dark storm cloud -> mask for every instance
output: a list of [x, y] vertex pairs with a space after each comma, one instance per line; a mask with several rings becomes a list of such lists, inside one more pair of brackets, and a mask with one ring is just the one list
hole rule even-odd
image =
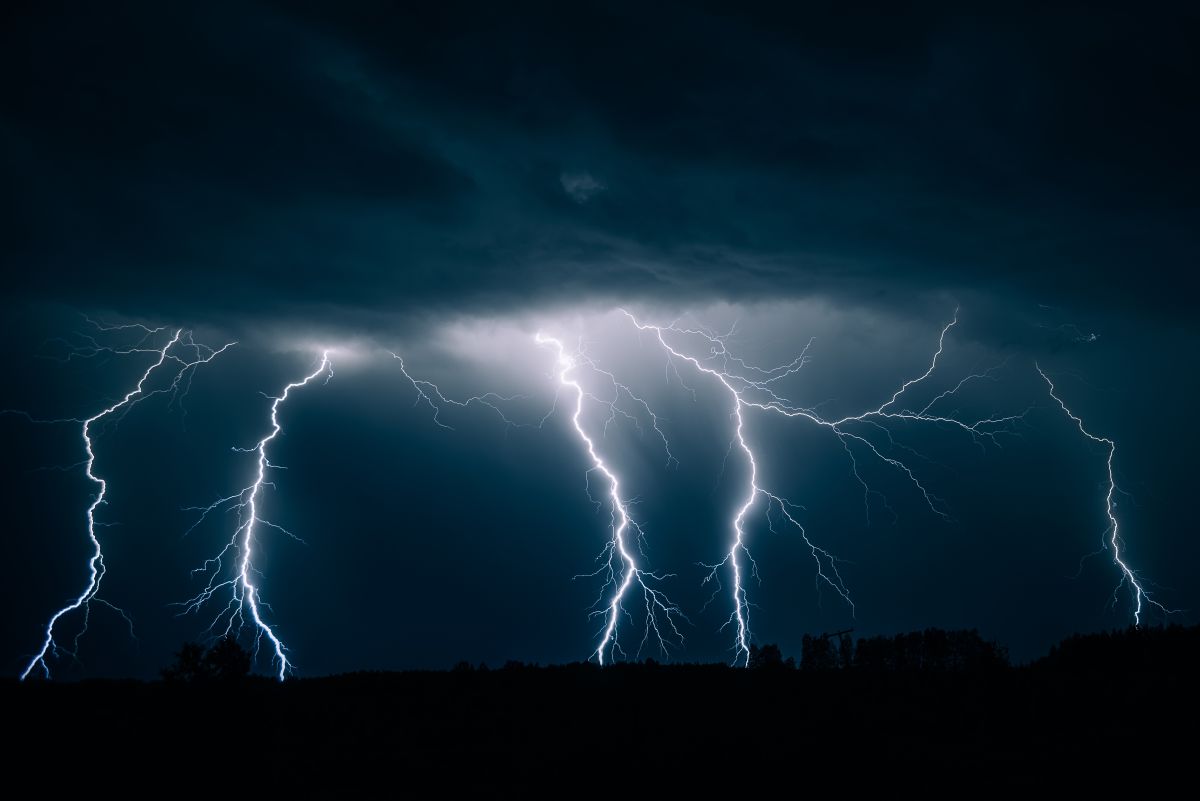
[[[1196, 13], [1188, 10], [1120, 12], [1061, 6], [1023, 17], [995, 10], [971, 15], [934, 5], [906, 14], [872, 4], [777, 11], [739, 4], [737, 11], [672, 6], [576, 9], [443, 4], [412, 9], [381, 3], [204, 6], [203, 12], [143, 3], [101, 8], [41, 6], [4, 26], [4, 144], [8, 254], [21, 294], [143, 313], [197, 316], [397, 312], [427, 306], [492, 310], [533, 303], [612, 298], [730, 298], [822, 293], [865, 299], [930, 290], [1016, 292], [1047, 302], [1131, 302], [1146, 310], [1178, 307], [1184, 296], [1172, 286], [1197, 258], [1194, 142], [1200, 140], [1200, 112], [1194, 98]], [[581, 175], [602, 189], [579, 194]]]

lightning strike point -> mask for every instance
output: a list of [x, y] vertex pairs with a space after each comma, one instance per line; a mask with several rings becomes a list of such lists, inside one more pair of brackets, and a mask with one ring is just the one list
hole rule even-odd
[[[87, 343], [81, 350], [73, 346], [66, 360], [75, 355], [87, 358], [103, 353], [122, 355], [138, 353], [155, 353], [158, 357], [141, 375], [135, 386], [117, 402], [88, 418], [41, 421], [36, 422], [59, 423], [71, 422], [81, 424], [81, 436], [86, 457], [83, 463], [86, 477], [98, 488], [85, 513], [87, 537], [92, 549], [88, 562], [88, 580], [79, 595], [55, 612], [47, 622], [41, 646], [20, 674], [20, 680], [25, 680], [36, 668], [40, 668], [47, 679], [52, 675], [46, 657], [63, 651], [73, 656], [77, 654], [79, 639], [87, 632], [92, 601], [116, 611], [133, 630], [132, 620], [122, 609], [98, 596], [106, 570], [101, 542], [95, 530], [104, 525], [96, 520], [96, 512], [105, 502], [109, 483], [95, 472], [95, 454], [92, 427], [113, 415], [122, 415], [149, 397], [170, 392], [173, 398], [187, 392], [195, 368], [210, 361], [236, 343], [229, 343], [216, 350], [195, 342], [189, 331], [184, 341], [184, 329], [176, 329], [168, 342], [159, 349], [148, 347], [146, 342], [166, 328], [150, 328], [140, 325], [102, 326], [85, 317], [99, 332], [141, 330], [143, 338], [131, 348], [114, 348], [101, 345], [93, 336], [83, 336]], [[83, 611], [83, 625], [73, 638], [72, 649], [63, 649], [55, 640], [55, 628], [64, 617], [76, 611]], [[168, 360], [180, 365], [168, 387], [147, 391], [146, 383]], [[191, 360], [170, 353], [177, 346], [181, 349], [191, 348], [195, 355]]]
[[[594, 655], [600, 665], [624, 652], [618, 639], [618, 620], [624, 612], [627, 596], [640, 589], [644, 604], [645, 625], [638, 653], [652, 636], [663, 653], [667, 653], [669, 643], [683, 643], [683, 636], [675, 622], [675, 618], [686, 619], [682, 612], [663, 592], [652, 585], [669, 576], [646, 571], [640, 565], [630, 543], [631, 534], [641, 538], [643, 533], [629, 512], [629, 502], [623, 497], [620, 481], [613, 468], [600, 455], [594, 440], [582, 423], [585, 400], [596, 397], [585, 391], [579, 380], [571, 375], [582, 365], [591, 367], [609, 378], [617, 388], [616, 398], [624, 387], [610, 373], [600, 370], [583, 353], [570, 357], [560, 340], [538, 332], [534, 337], [538, 345], [553, 347], [556, 355], [557, 377], [560, 387], [568, 390], [576, 397], [570, 421], [591, 462], [590, 472], [602, 473], [609, 486], [608, 496], [612, 511], [611, 538], [602, 553], [604, 563], [593, 575], [604, 575], [606, 579], [600, 596], [611, 586], [613, 590], [608, 601], [603, 603], [603, 628]], [[612, 410], [614, 401], [600, 400]], [[650, 412], [657, 432], [657, 418]], [[644, 405], [644, 401], [628, 393]]]
[[[229, 588], [230, 598], [209, 627], [210, 633], [223, 619], [226, 623], [225, 635], [239, 633], [243, 625], [253, 625], [256, 647], [264, 636], [271, 645], [273, 662], [278, 665], [277, 678], [282, 682], [292, 667], [282, 640], [262, 616], [263, 602], [254, 578], [253, 556], [257, 530], [261, 525], [295, 537], [290, 532], [262, 517], [260, 513], [263, 487], [268, 484], [267, 470], [280, 467], [269, 462], [268, 447], [283, 431], [278, 412], [294, 390], [302, 388], [325, 373], [327, 383], [334, 373], [329, 350], [324, 350], [316, 368], [299, 381], [287, 384], [279, 395], [272, 398], [269, 414], [270, 430], [254, 447], [244, 451], [256, 453], [256, 473], [252, 483], [235, 494], [221, 499], [199, 510], [201, 515], [192, 528], [198, 526], [213, 510], [238, 511], [239, 523], [230, 541], [217, 556], [208, 560], [196, 572], [212, 572], [207, 586], [197, 595], [183, 604], [185, 613], [197, 611], [221, 589]], [[236, 573], [232, 578], [221, 580], [226, 554], [238, 553]], [[248, 613], [250, 620], [248, 624], [245, 617]]]
[[1095, 435], [1086, 429], [1081, 418], [1072, 412], [1058, 394], [1055, 384], [1035, 361], [1035, 368], [1047, 385], [1049, 395], [1071, 420], [1082, 435], [1089, 440], [1105, 447], [1107, 451], [1106, 463], [1107, 483], [1105, 498], [1105, 512], [1109, 522], [1108, 530], [1109, 538], [1108, 543], [1112, 551], [1114, 564], [1120, 569], [1121, 579], [1114, 591], [1118, 593], [1122, 584], [1129, 584], [1134, 604], [1134, 625], [1139, 627], [1144, 604], [1154, 605], [1167, 615], [1173, 612], [1147, 594], [1137, 575], [1122, 555], [1122, 544], [1119, 521], [1116, 515], [1115, 495], [1118, 490], [1115, 479], [1114, 464], [1116, 453], [1116, 443], [1112, 439]]

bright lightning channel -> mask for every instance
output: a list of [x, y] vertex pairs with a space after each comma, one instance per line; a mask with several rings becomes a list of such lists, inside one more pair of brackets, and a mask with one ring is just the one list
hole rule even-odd
[[[643, 436], [648, 427], [662, 445], [668, 466], [678, 464], [657, 416], [647, 402], [588, 356], [582, 345], [569, 357], [559, 341], [538, 334], [535, 339], [538, 344], [556, 347], [560, 391], [566, 387], [577, 394], [576, 410], [572, 421], [593, 462], [586, 475], [600, 471], [608, 481], [612, 510], [612, 536], [598, 558], [600, 565], [594, 572], [576, 578], [603, 576], [604, 580], [591, 615], [604, 617], [600, 641], [593, 655], [601, 663], [626, 654], [618, 639], [618, 618], [626, 612], [625, 603], [630, 591], [640, 588], [645, 607], [645, 624], [638, 655], [652, 639], [664, 655], [684, 640], [674, 619], [687, 619], [664, 593], [650, 584], [672, 577], [641, 569], [631, 546], [631, 540], [636, 538], [638, 551], [642, 551], [644, 532], [629, 511], [630, 502], [621, 495], [619, 483], [611, 467], [599, 457], [592, 439], [584, 432], [580, 418], [584, 401], [591, 401], [608, 411], [601, 434], [605, 435], [618, 418], [631, 422]], [[436, 383], [413, 376], [408, 370], [402, 357], [393, 352], [402, 374], [416, 390], [414, 405], [426, 405], [432, 413], [433, 422], [441, 428], [453, 429], [441, 416], [449, 408], [461, 410], [474, 406], [489, 409], [508, 427], [543, 427], [558, 407], [559, 393], [550, 409], [534, 424], [514, 421], [503, 407], [511, 402], [530, 399], [527, 395], [506, 396], [490, 392], [460, 400], [448, 397]], [[605, 396], [585, 390], [577, 380], [565, 378], [567, 373], [584, 366], [607, 382], [611, 393]], [[615, 588], [611, 599], [605, 599], [609, 588]]]
[[[255, 651], [264, 636], [271, 643], [279, 681], [284, 680], [292, 666], [283, 642], [262, 616], [262, 607], [267, 606], [262, 600], [254, 578], [257, 572], [252, 563], [258, 525], [275, 529], [297, 539], [290, 531], [260, 516], [263, 487], [272, 483], [267, 480], [267, 470], [281, 467], [269, 461], [268, 447], [283, 430], [279, 418], [280, 408], [288, 399], [292, 390], [302, 388], [325, 373], [327, 383], [333, 374], [329, 350], [324, 350], [316, 368], [299, 381], [287, 384], [279, 395], [271, 398], [270, 415], [270, 431], [252, 448], [233, 448], [237, 452], [257, 454], [255, 478], [251, 484], [234, 494], [218, 500], [209, 506], [192, 510], [201, 512], [200, 517], [189, 531], [200, 525], [211, 512], [218, 510], [237, 511], [239, 522], [230, 541], [217, 556], [208, 560], [196, 572], [211, 572], [210, 581], [201, 592], [183, 604], [185, 613], [198, 610], [223, 588], [230, 588], [230, 599], [209, 627], [210, 633], [225, 619], [224, 635], [236, 635], [246, 623], [246, 614], [255, 628]], [[224, 571], [225, 557], [232, 552], [238, 554], [236, 571], [230, 579], [219, 580]]]
[[[85, 475], [98, 489], [86, 511], [86, 529], [92, 552], [88, 560], [88, 580], [82, 592], [51, 616], [45, 628], [41, 646], [19, 676], [23, 681], [38, 667], [48, 679], [51, 673], [46, 657], [64, 651], [74, 657], [77, 653], [79, 640], [88, 630], [91, 602], [100, 603], [114, 610], [132, 627], [132, 621], [124, 611], [98, 596], [106, 570], [101, 543], [96, 533], [96, 512], [105, 502], [109, 483], [95, 472], [93, 426], [113, 415], [124, 415], [134, 406], [154, 395], [170, 393], [175, 397], [181, 390], [186, 393], [195, 368], [210, 361], [236, 343], [229, 343], [216, 350], [195, 342], [191, 333], [177, 328], [169, 341], [160, 348], [151, 348], [145, 343], [166, 328], [151, 328], [141, 325], [103, 326], [88, 320], [100, 333], [138, 329], [144, 333], [142, 339], [131, 347], [117, 348], [102, 345], [92, 336], [80, 335], [88, 343], [82, 348], [71, 347], [66, 360], [75, 356], [87, 358], [104, 353], [115, 355], [155, 353], [158, 357], [141, 375], [135, 386], [118, 401], [90, 417], [40, 421], [24, 414], [30, 420], [49, 423], [80, 423], [85, 454]], [[71, 649], [63, 649], [55, 640], [55, 628], [61, 619], [80, 609], [83, 615], [82, 628], [76, 633]], [[144, 386], [154, 373], [168, 361], [179, 365], [171, 384], [148, 392]], [[195, 355], [190, 359], [172, 354], [172, 348], [184, 350], [191, 348]]]
[[1134, 623], [1139, 626], [1144, 603], [1151, 604], [1167, 614], [1173, 612], [1147, 594], [1137, 576], [1122, 556], [1121, 548], [1122, 543], [1116, 509], [1115, 495], [1117, 491], [1113, 465], [1116, 452], [1116, 442], [1110, 438], [1094, 435], [1085, 428], [1082, 419], [1071, 411], [1057, 394], [1055, 384], [1036, 362], [1035, 367], [1048, 386], [1049, 395], [1072, 421], [1084, 437], [1107, 448], [1106, 466], [1107, 470], [1107, 489], [1105, 497], [1105, 510], [1109, 523], [1107, 531], [1113, 555], [1114, 564], [1118, 567], [1122, 576], [1113, 595], [1124, 585], [1129, 583], [1134, 601]]
[[[826, 420], [814, 408], [801, 406], [781, 395], [773, 386], [804, 368], [811, 340], [798, 357], [786, 364], [766, 368], [753, 365], [729, 352], [728, 340], [734, 332], [718, 334], [706, 329], [642, 323], [631, 312], [620, 310], [639, 331], [652, 333], [667, 354], [668, 364], [674, 370], [673, 359], [684, 362], [717, 381], [733, 401], [734, 441], [745, 457], [750, 472], [746, 492], [730, 522], [732, 536], [729, 548], [722, 560], [711, 566], [704, 582], [715, 581], [720, 592], [719, 571], [726, 566], [730, 569], [733, 610], [725, 625], [735, 628], [734, 663], [748, 664], [752, 636], [743, 557], [754, 575], [758, 570], [747, 545], [746, 520], [760, 498], [765, 499], [768, 525], [774, 528], [769, 514], [774, 507], [788, 524], [795, 528], [809, 547], [817, 567], [816, 581], [832, 588], [853, 610], [854, 606], [833, 555], [813, 543], [792, 512], [800, 506], [762, 486], [760, 466], [745, 431], [745, 412], [754, 410], [805, 419], [834, 433], [849, 457], [852, 474], [862, 487], [869, 517], [871, 494], [882, 495], [872, 490], [860, 473], [855, 448], [864, 451], [902, 473], [921, 495], [932, 512], [949, 519], [942, 500], [932, 493], [902, 459], [887, 455], [865, 435], [848, 428], [859, 423], [884, 434], [892, 448], [898, 445], [883, 423], [896, 420], [953, 426], [968, 433], [978, 444], [981, 438], [992, 441], [1028, 413], [986, 418], [970, 422], [930, 412], [931, 406], [953, 395], [970, 381], [990, 378], [995, 368], [968, 376], [917, 411], [907, 409], [891, 410], [908, 390], [932, 376], [944, 349], [946, 334], [958, 323], [958, 314], [941, 330], [937, 349], [924, 373], [903, 383], [889, 399], [873, 410], [835, 420]], [[700, 341], [707, 355], [693, 355], [667, 341], [669, 336]]]
[[[630, 514], [628, 501], [622, 496], [620, 482], [614, 470], [598, 453], [595, 442], [582, 423], [585, 399], [593, 396], [585, 391], [577, 378], [570, 376], [580, 364], [592, 364], [587, 356], [569, 356], [561, 341], [538, 332], [535, 337], [537, 344], [552, 347], [556, 353], [557, 376], [560, 386], [573, 392], [575, 399], [571, 422], [592, 463], [588, 472], [600, 472], [608, 483], [611, 508], [611, 538], [602, 555], [604, 563], [597, 573], [604, 571], [608, 579], [601, 591], [601, 598], [609, 586], [616, 587], [603, 610], [604, 624], [600, 641], [594, 653], [599, 664], [624, 653], [617, 636], [618, 620], [623, 613], [626, 597], [636, 585], [641, 592], [645, 606], [645, 626], [638, 653], [653, 635], [661, 651], [668, 652], [668, 642], [682, 643], [683, 637], [675, 622], [675, 618], [685, 619], [681, 611], [666, 595], [650, 584], [671, 577], [642, 569], [631, 547], [631, 533], [641, 543], [644, 533]], [[618, 393], [623, 390], [649, 410], [643, 401], [613, 379]], [[662, 438], [657, 418], [650, 412], [654, 428]], [[614, 412], [613, 402], [601, 401], [609, 406], [611, 416]], [[675, 460], [667, 446], [668, 462]], [[613, 374], [599, 371], [611, 378]]]

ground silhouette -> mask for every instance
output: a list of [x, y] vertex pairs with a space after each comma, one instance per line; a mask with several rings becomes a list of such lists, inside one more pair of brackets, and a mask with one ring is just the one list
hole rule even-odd
[[577, 785], [553, 783], [561, 771], [579, 770], [579, 794], [611, 793], [636, 776], [638, 789], [724, 791], [766, 778], [789, 778], [806, 791], [826, 787], [847, 792], [883, 787], [895, 794], [923, 791], [974, 795], [1003, 789], [1029, 791], [1099, 784], [1110, 791], [1127, 782], [1144, 790], [1194, 760], [1200, 627], [1141, 628], [1070, 638], [1030, 665], [1011, 666], [1003, 648], [970, 631], [929, 631], [854, 640], [848, 635], [807, 637], [798, 663], [770, 643], [753, 648], [749, 670], [710, 664], [625, 663], [602, 668], [586, 663], [542, 667], [512, 662], [494, 669], [462, 663], [445, 672], [365, 673], [279, 682], [247, 671], [249, 655], [232, 640], [183, 647], [162, 681], [8, 682], [2, 686], [7, 728], [20, 733], [7, 753], [17, 773], [38, 770], [56, 742], [75, 766], [100, 771], [131, 762], [193, 773], [219, 766], [267, 771], [277, 782], [319, 776], [351, 786], [387, 780], [421, 797], [441, 797], [465, 790], [500, 792], [538, 788], [573, 793]]

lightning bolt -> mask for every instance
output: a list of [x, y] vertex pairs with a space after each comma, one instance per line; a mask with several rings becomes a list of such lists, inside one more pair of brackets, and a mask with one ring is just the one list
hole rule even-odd
[[[158, 357], [142, 374], [134, 386], [118, 401], [90, 417], [52, 420], [37, 420], [26, 413], [18, 413], [34, 422], [47, 423], [80, 423], [85, 455], [83, 464], [86, 476], [98, 489], [86, 511], [86, 529], [92, 552], [88, 560], [88, 580], [79, 595], [55, 612], [47, 622], [41, 647], [20, 674], [21, 681], [25, 679], [39, 666], [46, 677], [51, 676], [47, 656], [63, 650], [73, 656], [77, 654], [79, 640], [88, 630], [91, 602], [100, 603], [116, 611], [132, 629], [132, 621], [122, 609], [99, 597], [100, 587], [106, 571], [101, 542], [96, 533], [96, 512], [106, 501], [108, 482], [96, 473], [93, 427], [111, 416], [121, 417], [138, 404], [152, 396], [169, 393], [174, 397], [187, 391], [195, 368], [210, 361], [236, 343], [229, 343], [216, 350], [195, 342], [191, 333], [177, 328], [168, 342], [160, 348], [148, 347], [146, 343], [155, 335], [167, 329], [133, 325], [104, 326], [84, 318], [101, 332], [140, 330], [145, 334], [138, 343], [129, 347], [113, 347], [103, 345], [91, 335], [79, 335], [86, 341], [82, 349], [64, 340], [71, 349], [66, 360], [73, 354], [86, 359], [104, 353], [115, 355], [154, 353]], [[71, 650], [61, 649], [55, 638], [55, 629], [61, 619], [78, 610], [83, 610], [83, 625], [74, 638]], [[179, 365], [172, 382], [165, 387], [147, 391], [146, 384], [153, 374], [169, 360]], [[183, 350], [192, 349], [194, 356], [190, 359], [170, 353], [173, 348]]]
[[[263, 602], [254, 578], [257, 572], [252, 564], [257, 526], [269, 527], [297, 539], [290, 531], [261, 517], [262, 490], [267, 484], [267, 470], [281, 468], [269, 461], [268, 447], [283, 430], [279, 418], [279, 410], [293, 391], [305, 386], [323, 374], [327, 375], [326, 384], [333, 374], [329, 350], [324, 350], [316, 368], [300, 380], [286, 385], [278, 396], [271, 397], [269, 417], [271, 430], [252, 448], [233, 448], [236, 452], [256, 453], [256, 470], [253, 482], [235, 494], [219, 499], [206, 507], [191, 509], [202, 513], [189, 532], [202, 523], [210, 513], [218, 510], [237, 511], [239, 522], [229, 542], [216, 557], [209, 559], [196, 572], [211, 573], [208, 584], [200, 593], [182, 604], [185, 613], [198, 610], [223, 589], [230, 589], [230, 599], [209, 627], [210, 633], [225, 619], [225, 635], [240, 633], [248, 615], [255, 630], [255, 652], [264, 636], [270, 642], [280, 681], [284, 680], [291, 667], [284, 644], [272, 628], [262, 617]], [[226, 555], [237, 553], [236, 568], [233, 577], [223, 580]]]
[[[594, 443], [585, 433], [579, 418], [584, 400], [593, 401], [607, 410], [602, 433], [606, 436], [611, 425], [619, 418], [631, 422], [642, 435], [646, 434], [643, 416], [665, 451], [668, 467], [678, 464], [658, 417], [646, 401], [589, 357], [581, 344], [573, 356], [567, 356], [561, 343], [539, 334], [534, 339], [540, 345], [553, 345], [558, 351], [560, 386], [579, 393], [573, 424], [592, 458], [592, 466], [586, 473], [601, 472], [609, 482], [612, 505], [612, 536], [599, 558], [600, 568], [584, 577], [604, 576], [605, 580], [592, 613], [604, 617], [601, 640], [594, 654], [600, 663], [617, 655], [625, 655], [617, 637], [617, 619], [625, 610], [624, 601], [634, 587], [641, 590], [646, 612], [643, 636], [638, 648], [639, 654], [652, 638], [664, 654], [684, 640], [673, 618], [687, 619], [660, 589], [650, 584], [672, 577], [641, 569], [629, 543], [636, 537], [639, 553], [643, 542], [644, 532], [629, 511], [630, 502], [621, 495], [618, 481], [610, 466], [598, 456]], [[504, 409], [505, 405], [520, 400], [529, 400], [529, 395], [505, 395], [489, 392], [459, 400], [448, 397], [436, 383], [416, 377], [409, 372], [401, 356], [391, 351], [403, 375], [417, 392], [413, 405], [425, 405], [432, 413], [432, 421], [441, 428], [452, 430], [452, 426], [442, 420], [441, 414], [448, 408], [463, 410], [476, 405], [491, 410], [506, 426], [542, 428], [558, 407], [558, 392], [552, 407], [535, 423], [515, 422]], [[566, 372], [583, 365], [608, 381], [612, 395], [605, 397], [585, 390], [576, 380], [562, 381]], [[616, 588], [611, 600], [605, 600], [605, 594], [610, 587]], [[572, 366], [563, 370], [563, 359]]]
[[398, 363], [402, 374], [412, 385], [418, 394], [414, 405], [424, 403], [433, 413], [432, 419], [435, 424], [444, 429], [453, 430], [452, 426], [442, 422], [440, 418], [444, 405], [464, 409], [477, 405], [490, 409], [508, 426], [524, 426], [525, 424], [513, 422], [507, 415], [499, 403], [527, 399], [524, 395], [503, 396], [493, 392], [486, 393], [468, 398], [462, 401], [447, 398], [436, 384], [427, 380], [416, 378], [407, 371], [403, 358], [394, 352], [388, 352]]
[[[630, 541], [635, 537], [640, 547], [645, 534], [629, 512], [629, 502], [623, 496], [619, 479], [611, 466], [600, 456], [594, 440], [585, 429], [582, 420], [585, 398], [597, 400], [608, 408], [610, 415], [604, 429], [617, 413], [631, 416], [616, 407], [622, 392], [648, 411], [654, 429], [662, 439], [667, 450], [669, 465], [674, 459], [656, 418], [644, 400], [633, 394], [610, 373], [596, 368], [601, 374], [610, 378], [614, 385], [614, 399], [607, 400], [588, 393], [572, 374], [581, 364], [594, 367], [594, 363], [581, 351], [573, 357], [568, 355], [561, 341], [538, 332], [535, 336], [536, 344], [552, 347], [556, 354], [556, 374], [560, 387], [573, 393], [575, 400], [571, 423], [592, 464], [587, 473], [600, 472], [608, 483], [611, 509], [611, 538], [601, 555], [602, 565], [592, 576], [604, 574], [606, 578], [597, 605], [603, 604], [603, 608], [597, 612], [604, 620], [600, 641], [593, 653], [599, 664], [624, 653], [618, 641], [618, 620], [625, 611], [626, 598], [633, 591], [640, 590], [645, 608], [644, 629], [638, 653], [653, 636], [661, 651], [667, 654], [669, 643], [683, 643], [683, 636], [675, 622], [676, 618], [687, 620], [680, 609], [660, 590], [653, 585], [671, 576], [647, 571], [640, 566]], [[610, 599], [604, 604], [603, 595], [610, 587], [614, 588]]]
[[1107, 530], [1115, 564], [1123, 575], [1114, 593], [1114, 602], [1116, 597], [1115, 593], [1127, 582], [1130, 586], [1134, 602], [1134, 623], [1139, 626], [1144, 603], [1152, 604], [1168, 615], [1173, 612], [1146, 593], [1136, 574], [1122, 556], [1121, 547], [1120, 526], [1116, 513], [1115, 495], [1117, 491], [1113, 465], [1116, 452], [1116, 443], [1112, 439], [1095, 435], [1086, 429], [1081, 418], [1073, 413], [1056, 393], [1056, 386], [1039, 365], [1035, 363], [1035, 367], [1047, 385], [1050, 396], [1070, 419], [1085, 438], [1106, 448], [1107, 488], [1105, 498], [1105, 512], [1109, 522]]
[[[811, 539], [799, 516], [804, 508], [771, 488], [746, 429], [751, 413], [805, 420], [835, 436], [848, 457], [851, 474], [861, 487], [868, 521], [874, 496], [890, 510], [886, 496], [870, 487], [859, 468], [864, 454], [897, 471], [922, 498], [932, 513], [950, 520], [945, 502], [930, 490], [898, 450], [919, 458], [919, 453], [896, 441], [889, 425], [919, 423], [959, 430], [979, 446], [994, 445], [1030, 412], [968, 419], [935, 410], [973, 381], [993, 380], [1004, 363], [968, 375], [924, 404], [908, 404], [909, 393], [936, 373], [950, 333], [958, 323], [958, 309], [940, 331], [936, 347], [924, 372], [906, 380], [880, 405], [858, 414], [828, 419], [815, 408], [790, 400], [778, 387], [808, 364], [811, 339], [793, 360], [772, 367], [753, 364], [732, 352], [729, 345], [737, 326], [722, 334], [703, 327], [647, 324], [621, 309], [637, 332], [651, 334], [664, 352], [668, 369], [695, 398], [695, 390], [683, 383], [678, 367], [683, 363], [717, 383], [730, 400], [731, 440], [747, 464], [747, 482], [729, 520], [729, 547], [702, 580], [716, 586], [709, 603], [724, 591], [722, 576], [728, 571], [732, 611], [721, 628], [734, 629], [734, 663], [748, 664], [752, 637], [747, 577], [759, 574], [749, 546], [749, 522], [759, 513], [772, 532], [778, 524], [798, 533], [815, 563], [815, 585], [832, 589], [854, 613], [854, 602], [838, 567], [839, 559]], [[600, 473], [606, 481], [611, 532], [594, 575], [605, 578], [592, 613], [603, 621], [594, 655], [601, 665], [626, 655], [617, 632], [632, 598], [639, 595], [644, 609], [644, 626], [637, 653], [653, 640], [664, 654], [684, 640], [676, 621], [687, 617], [656, 585], [672, 576], [643, 568], [645, 533], [635, 518], [615, 467], [602, 456], [597, 442], [619, 418], [631, 422], [643, 435], [650, 429], [661, 443], [669, 466], [678, 465], [660, 421], [648, 402], [589, 356], [582, 342], [570, 353], [561, 340], [538, 332], [534, 341], [555, 351], [556, 403], [537, 425], [541, 427], [554, 412], [564, 391], [573, 398], [569, 420], [591, 464], [584, 476]], [[49, 656], [77, 653], [79, 640], [87, 630], [93, 601], [113, 609], [132, 625], [127, 613], [98, 596], [106, 571], [96, 512], [106, 501], [108, 482], [95, 472], [97, 427], [118, 421], [144, 400], [163, 393], [185, 398], [196, 369], [237, 343], [214, 349], [196, 342], [192, 333], [177, 328], [161, 348], [154, 345], [157, 336], [172, 329], [132, 325], [105, 326], [85, 318], [97, 332], [54, 341], [68, 348], [64, 359], [152, 354], [155, 358], [126, 395], [90, 417], [43, 420], [7, 409], [37, 423], [78, 423], [84, 447], [84, 473], [97, 490], [84, 515], [91, 549], [86, 587], [48, 619], [41, 647], [19, 676], [24, 680], [38, 667], [49, 678]], [[282, 640], [266, 620], [253, 556], [264, 526], [299, 539], [261, 514], [270, 469], [283, 469], [269, 460], [269, 447], [283, 431], [279, 413], [293, 392], [326, 375], [326, 384], [334, 373], [329, 350], [323, 350], [315, 369], [269, 398], [269, 430], [254, 447], [233, 449], [257, 457], [251, 484], [203, 508], [189, 533], [215, 512], [237, 512], [239, 522], [225, 547], [195, 572], [209, 576], [205, 588], [182, 605], [185, 613], [196, 612], [226, 588], [230, 596], [207, 628], [211, 633], [223, 624], [225, 636], [253, 627], [256, 653], [265, 637], [282, 681], [293, 667]], [[1050, 377], [1035, 364], [1053, 399], [1085, 438], [1107, 449], [1106, 535], [1121, 577], [1113, 596], [1129, 585], [1137, 626], [1147, 604], [1172, 613], [1149, 594], [1125, 558], [1116, 510], [1115, 441], [1091, 433], [1063, 401]], [[438, 427], [452, 428], [440, 418], [445, 408], [484, 407], [509, 426], [526, 426], [509, 418], [504, 405], [529, 396], [486, 393], [461, 400], [449, 399], [435, 383], [412, 376], [399, 354], [391, 353]], [[55, 633], [63, 618], [79, 610], [84, 618], [71, 648], [60, 646]], [[589, 403], [607, 410], [602, 429], [591, 434], [582, 419]], [[141, 337], [130, 346], [104, 344], [99, 334], [139, 331]], [[168, 383], [153, 389], [146, 384], [169, 363], [175, 368]], [[581, 371], [602, 379], [607, 391], [585, 389]]]
[[[869, 519], [871, 495], [876, 494], [861, 475], [855, 450], [863, 451], [900, 472], [921, 495], [931, 511], [949, 520], [943, 501], [931, 492], [903, 459], [888, 455], [864, 434], [853, 429], [858, 426], [884, 433], [891, 448], [899, 446], [884, 423], [897, 420], [953, 426], [969, 434], [974, 441], [988, 440], [995, 443], [997, 435], [1008, 430], [1027, 413], [967, 421], [930, 411], [934, 405], [955, 393], [971, 381], [989, 378], [998, 367], [969, 375], [916, 411], [905, 408], [893, 410], [907, 391], [929, 378], [935, 371], [949, 331], [958, 323], [958, 314], [942, 329], [936, 350], [925, 373], [904, 382], [889, 399], [870, 411], [834, 420], [825, 419], [815, 409], [794, 403], [774, 389], [778, 382], [799, 372], [807, 362], [811, 340], [798, 357], [786, 364], [773, 367], [756, 366], [729, 352], [728, 341], [734, 330], [722, 335], [703, 328], [682, 328], [675, 324], [664, 326], [642, 323], [631, 312], [620, 310], [640, 332], [650, 332], [665, 351], [671, 368], [675, 359], [716, 380], [732, 400], [731, 418], [735, 421], [733, 441], [744, 456], [750, 472], [745, 493], [730, 522], [732, 535], [729, 548], [722, 560], [710, 566], [704, 582], [714, 581], [720, 593], [719, 570], [729, 567], [733, 610], [725, 625], [735, 628], [734, 663], [748, 663], [750, 652], [750, 605], [745, 585], [745, 572], [758, 573], [747, 543], [746, 520], [757, 503], [764, 498], [768, 525], [774, 529], [770, 511], [777, 510], [781, 519], [799, 533], [816, 562], [816, 582], [830, 587], [854, 610], [853, 602], [832, 554], [815, 544], [792, 512], [801, 507], [762, 485], [760, 467], [745, 432], [746, 411], [753, 410], [806, 420], [833, 433], [850, 459], [851, 472], [864, 490], [864, 503]], [[696, 356], [669, 342], [668, 337], [699, 341], [708, 354]]]

